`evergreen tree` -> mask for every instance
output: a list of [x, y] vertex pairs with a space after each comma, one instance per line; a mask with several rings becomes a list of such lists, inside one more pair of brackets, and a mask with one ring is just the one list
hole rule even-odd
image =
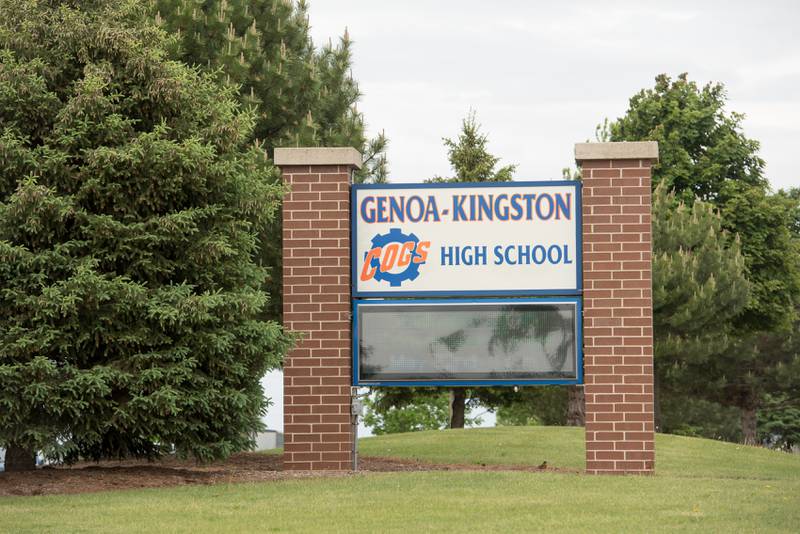
[[776, 395], [766, 394], [764, 401], [764, 409], [758, 422], [759, 435], [763, 443], [775, 448], [779, 448], [788, 451], [800, 447], [800, 399], [797, 393], [780, 393]]
[[[309, 34], [308, 10], [305, 1], [268, 0], [149, 0], [151, 12], [159, 25], [167, 31], [178, 36], [178, 46], [173, 48], [173, 57], [213, 73], [238, 94], [243, 107], [255, 109], [256, 121], [250, 137], [255, 144], [271, 152], [277, 146], [353, 146], [364, 155], [364, 166], [354, 174], [354, 182], [385, 182], [388, 174], [385, 152], [388, 140], [382, 133], [371, 140], [366, 140], [364, 118], [355, 108], [361, 92], [351, 74], [352, 42], [347, 31], [335, 46], [331, 41], [320, 49], [315, 49]], [[274, 297], [265, 313], [268, 318], [280, 318], [282, 313], [282, 232], [280, 220], [275, 220], [259, 234], [260, 262], [271, 271], [264, 288]]]
[[184, 62], [218, 74], [223, 82], [237, 90], [241, 104], [256, 109], [256, 123], [251, 135], [256, 142], [270, 150], [282, 146], [352, 146], [365, 154], [365, 165], [356, 175], [356, 181], [386, 181], [385, 137], [382, 133], [372, 140], [366, 140], [364, 118], [355, 108], [361, 92], [351, 74], [352, 42], [346, 29], [337, 46], [331, 42], [319, 49], [315, 48], [309, 34], [308, 8], [305, 1], [275, 0], [149, 0], [151, 11], [160, 27], [179, 36], [179, 44], [174, 53]]
[[[668, 192], [666, 182], [661, 181], [654, 191], [652, 213], [653, 267], [653, 317], [655, 352], [656, 390], [656, 420], [660, 424], [660, 402], [662, 395], [684, 395], [695, 376], [686, 372], [686, 363], [691, 362], [693, 367], [706, 365], [709, 359], [717, 356], [731, 346], [735, 317], [741, 313], [748, 301], [750, 288], [738, 239], [723, 231], [721, 218], [710, 204], [697, 200], [690, 206], [676, 200], [674, 192]], [[674, 429], [660, 425], [661, 430], [669, 432]]]
[[488, 152], [488, 136], [480, 131], [480, 125], [477, 121], [475, 112], [471, 110], [462, 121], [462, 127], [457, 139], [443, 138], [443, 142], [447, 150], [449, 162], [455, 175], [447, 178], [435, 177], [429, 182], [503, 182], [512, 180], [517, 165], [507, 165], [497, 169], [500, 158]]
[[[741, 130], [742, 114], [725, 112], [726, 94], [722, 84], [709, 84], [701, 89], [684, 74], [673, 80], [665, 75], [657, 76], [655, 88], [642, 91], [634, 96], [625, 115], [610, 125], [610, 141], [657, 140], [660, 147], [660, 162], [653, 167], [653, 187], [662, 183], [688, 204], [696, 197], [713, 204], [722, 214], [722, 229], [739, 236], [751, 296], [739, 314], [731, 320], [736, 339], [729, 345], [723, 338], [720, 347], [731, 347], [693, 369], [698, 381], [695, 394], [708, 400], [739, 408], [742, 413], [743, 435], [747, 442], [755, 441], [757, 410], [766, 393], [781, 390], [787, 383], [775, 379], [796, 356], [779, 342], [796, 329], [798, 301], [800, 297], [800, 257], [796, 225], [797, 197], [790, 194], [770, 192], [764, 174], [764, 162], [758, 155], [759, 142], [747, 138]], [[687, 367], [696, 359], [686, 350], [682, 356]], [[800, 377], [792, 376], [788, 384], [796, 385]], [[658, 237], [654, 236], [654, 248], [659, 249]]]
[[255, 263], [257, 230], [274, 215], [283, 192], [263, 152], [249, 143], [255, 117], [237, 106], [232, 89], [167, 58], [167, 47], [173, 45], [151, 22], [141, 3], [131, 0], [105, 0], [61, 2], [0, 0], [0, 301], [0, 444], [9, 450], [7, 469], [33, 468], [33, 451], [44, 450], [58, 458], [153, 457], [171, 450], [206, 461], [250, 446], [267, 403], [260, 385], [261, 375], [278, 365], [289, 341], [278, 325], [258, 319], [269, 298], [260, 288], [266, 272]]
[[660, 431], [665, 433], [741, 443], [742, 435], [739, 410], [734, 407], [724, 406], [716, 402], [707, 400], [701, 396], [683, 393], [679, 394], [674, 394], [669, 390], [664, 389], [659, 399], [660, 408], [659, 419]]

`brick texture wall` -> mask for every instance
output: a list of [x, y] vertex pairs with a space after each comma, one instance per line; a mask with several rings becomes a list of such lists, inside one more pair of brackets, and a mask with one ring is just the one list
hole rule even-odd
[[586, 442], [586, 465], [588, 473], [652, 473], [654, 468], [653, 371], [651, 252], [651, 160], [631, 159], [581, 160], [583, 175], [583, 243]]
[[287, 356], [284, 367], [284, 468], [300, 470], [348, 470], [353, 468], [353, 434], [351, 422], [350, 251], [349, 206], [350, 165], [282, 165], [283, 178], [291, 188], [283, 204], [283, 301], [284, 323], [287, 328], [303, 335], [303, 339]]

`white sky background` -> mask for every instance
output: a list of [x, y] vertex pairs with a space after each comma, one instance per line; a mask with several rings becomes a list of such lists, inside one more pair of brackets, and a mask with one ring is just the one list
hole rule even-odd
[[[518, 164], [517, 179], [536, 180], [560, 179], [562, 168], [574, 165], [572, 144], [594, 138], [595, 126], [605, 118], [614, 119], [625, 113], [630, 97], [643, 88], [652, 88], [656, 74], [667, 73], [673, 77], [685, 71], [701, 85], [711, 81], [725, 83], [729, 97], [728, 110], [745, 113], [744, 134], [761, 142], [761, 156], [767, 161], [766, 174], [775, 189], [800, 185], [796, 171], [800, 140], [800, 1], [666, 2], [623, 1], [613, 2], [447, 1], [309, 0], [312, 35], [318, 46], [341, 35], [347, 26], [353, 43], [353, 72], [363, 94], [359, 107], [364, 114], [371, 133], [386, 130], [391, 182], [418, 182], [435, 175], [448, 175], [450, 171], [441, 137], [457, 137], [462, 119], [472, 107], [489, 138], [491, 151], [506, 163]], [[267, 417], [268, 427], [282, 428], [281, 379], [277, 372], [265, 378], [265, 388], [276, 403]]]
[[722, 81], [728, 89], [730, 110], [746, 114], [745, 134], [762, 142], [761, 156], [767, 161], [767, 176], [775, 188], [800, 185], [793, 162], [800, 140], [800, 1], [667, 2], [621, 1], [617, 2], [447, 1], [309, 0], [312, 34], [317, 46], [339, 37], [347, 26], [353, 43], [353, 72], [363, 94], [360, 106], [372, 133], [384, 129], [389, 139], [390, 181], [417, 182], [437, 174], [448, 175], [449, 167], [441, 137], [456, 137], [463, 117], [472, 107], [489, 138], [491, 151], [506, 163], [518, 163], [517, 179], [560, 179], [563, 166], [574, 166], [573, 143], [593, 139], [595, 126], [606, 117], [613, 119], [624, 114], [630, 97], [642, 88], [652, 88], [656, 74], [667, 73], [674, 77], [685, 70], [696, 82]]

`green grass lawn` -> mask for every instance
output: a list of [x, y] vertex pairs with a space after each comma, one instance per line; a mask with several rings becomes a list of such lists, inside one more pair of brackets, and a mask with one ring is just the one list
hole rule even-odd
[[[668, 531], [727, 532], [797, 532], [800, 528], [800, 458], [770, 451], [695, 439], [659, 435], [657, 446], [657, 477], [611, 477], [548, 473], [504, 472], [432, 472], [388, 473], [255, 484], [201, 486], [69, 496], [0, 498], [0, 532], [382, 532], [516, 532], [564, 530], [588, 532], [643, 532]], [[545, 459], [554, 466], [581, 468], [583, 455], [580, 429], [531, 427], [466, 430], [369, 438], [361, 441], [361, 454], [417, 458], [440, 462], [537, 464]]]
[[[433, 462], [537, 465], [546, 460], [550, 466], [583, 469], [585, 456], [583, 428], [571, 427], [497, 427], [491, 428], [438, 431], [387, 435], [359, 440], [359, 452], [365, 456], [392, 456]], [[656, 469], [658, 476], [767, 479], [800, 480], [800, 457], [765, 449], [709, 440], [670, 435], [656, 434]]]

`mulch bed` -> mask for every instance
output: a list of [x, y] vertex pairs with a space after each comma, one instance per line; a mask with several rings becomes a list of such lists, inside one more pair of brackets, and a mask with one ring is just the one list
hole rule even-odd
[[378, 457], [360, 457], [358, 472], [344, 471], [323, 472], [287, 471], [282, 470], [282, 458], [278, 455], [253, 453], [239, 453], [224, 461], [207, 464], [173, 458], [167, 458], [152, 462], [134, 460], [126, 461], [75, 464], [71, 466], [45, 467], [26, 473], [0, 473], [0, 496], [20, 496], [85, 493], [128, 489], [268, 481], [289, 480], [314, 477], [353, 476], [360, 473], [379, 472], [444, 471], [502, 471], [561, 472], [576, 473], [580, 471], [548, 467], [471, 464], [441, 464], [420, 462], [412, 460]]

